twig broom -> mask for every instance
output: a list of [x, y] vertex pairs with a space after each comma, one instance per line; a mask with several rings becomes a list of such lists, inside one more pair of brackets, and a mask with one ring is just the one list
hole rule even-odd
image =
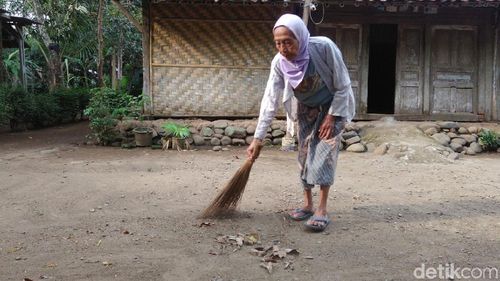
[[253, 161], [248, 158], [226, 185], [218, 194], [208, 207], [204, 210], [200, 217], [201, 218], [207, 218], [216, 217], [225, 214], [229, 211], [234, 210], [241, 199], [243, 193], [248, 180], [249, 176], [253, 163]]

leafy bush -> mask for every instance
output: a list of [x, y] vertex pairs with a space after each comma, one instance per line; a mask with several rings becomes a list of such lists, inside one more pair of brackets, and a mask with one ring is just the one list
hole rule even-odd
[[164, 124], [163, 123], [162, 128], [166, 130], [167, 135], [180, 139], [184, 139], [190, 136], [192, 134], [187, 126], [178, 124], [173, 122], [169, 122]]
[[23, 120], [24, 122], [31, 123], [35, 128], [43, 127], [51, 125], [56, 124], [61, 114], [61, 108], [58, 103], [57, 98], [51, 94], [44, 93], [42, 94], [28, 94], [27, 98], [31, 99], [32, 104], [32, 108], [30, 113], [28, 114], [27, 119]]
[[3, 125], [8, 124], [11, 118], [13, 113], [13, 109], [11, 105], [8, 101], [8, 93], [5, 86], [0, 86], [0, 125]]
[[0, 123], [5, 124], [10, 122], [11, 129], [24, 129], [27, 127], [42, 127], [56, 124], [61, 122], [74, 121], [78, 113], [83, 114], [83, 108], [88, 104], [89, 94], [88, 89], [59, 89], [50, 93], [44, 92], [29, 93], [20, 88], [15, 88], [8, 86], [0, 86]]
[[136, 97], [130, 95], [126, 93], [114, 91], [113, 89], [107, 88], [97, 88], [92, 90], [91, 91], [91, 96], [88, 107], [86, 108], [84, 112], [90, 119], [90, 128], [94, 137], [95, 137], [98, 142], [106, 145], [114, 141], [118, 137], [118, 133], [115, 127], [118, 121], [124, 117], [140, 117], [143, 104], [142, 96]]
[[500, 136], [493, 131], [489, 130], [488, 130], [481, 132], [479, 136], [479, 142], [485, 151], [492, 151], [497, 150], [500, 145]]

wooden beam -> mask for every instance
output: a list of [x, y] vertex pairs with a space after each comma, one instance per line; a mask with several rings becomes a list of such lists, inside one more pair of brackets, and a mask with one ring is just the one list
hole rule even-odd
[[113, 0], [111, 1], [119, 10], [143, 35], [145, 32], [143, 27], [129, 12], [119, 1], [120, 0]]

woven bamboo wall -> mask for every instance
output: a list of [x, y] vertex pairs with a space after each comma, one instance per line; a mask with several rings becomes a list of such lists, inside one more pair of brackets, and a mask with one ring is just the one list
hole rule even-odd
[[155, 115], [170, 116], [252, 116], [258, 115], [261, 98], [263, 94], [269, 73], [269, 65], [276, 51], [273, 44], [271, 31], [274, 22], [283, 11], [273, 6], [265, 5], [198, 5], [168, 4], [160, 2], [152, 5], [151, 64], [152, 99]]

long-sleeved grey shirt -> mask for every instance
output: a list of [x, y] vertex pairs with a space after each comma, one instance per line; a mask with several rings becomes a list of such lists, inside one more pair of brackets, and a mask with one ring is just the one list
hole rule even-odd
[[[319, 36], [310, 38], [308, 50], [309, 50], [310, 58], [314, 63], [319, 75], [333, 96], [333, 99], [328, 113], [335, 116], [345, 117], [349, 123], [355, 115], [355, 102], [348, 71], [343, 61], [341, 52], [338, 48], [329, 38]], [[292, 87], [281, 71], [279, 61], [279, 57], [278, 53], [274, 58], [271, 64], [270, 74], [262, 100], [259, 117], [254, 137], [262, 140], [265, 136], [268, 128], [276, 114], [281, 99], [289, 119], [295, 121], [297, 114], [297, 101], [294, 96]]]

